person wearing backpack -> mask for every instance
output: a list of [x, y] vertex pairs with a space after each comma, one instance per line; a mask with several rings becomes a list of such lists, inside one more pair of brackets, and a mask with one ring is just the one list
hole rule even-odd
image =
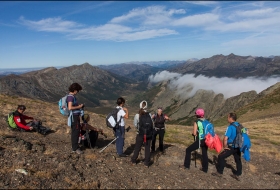
[[117, 121], [121, 121], [116, 124], [119, 126], [114, 127], [115, 137], [117, 138], [116, 141], [116, 147], [117, 153], [119, 157], [127, 157], [127, 155], [123, 153], [124, 142], [125, 136], [125, 123], [124, 118], [127, 119], [128, 119], [129, 115], [127, 108], [124, 107], [125, 103], [125, 99], [121, 97], [120, 96], [117, 100], [117, 105], [119, 106], [115, 107], [120, 110], [117, 113]]
[[136, 165], [136, 161], [138, 157], [140, 151], [143, 144], [144, 142], [145, 150], [145, 158], [144, 165], [147, 167], [149, 167], [150, 163], [150, 146], [152, 138], [153, 130], [153, 122], [150, 114], [142, 108], [139, 111], [139, 132], [136, 137], [136, 141], [135, 146], [134, 153], [131, 159], [132, 164], [135, 165]]
[[[20, 131], [32, 131], [33, 129], [32, 124], [33, 122], [37, 122], [33, 117], [29, 117], [29, 116], [23, 114], [26, 109], [26, 106], [24, 105], [18, 105], [17, 110], [14, 112], [13, 117], [15, 123], [17, 127]], [[25, 120], [27, 119], [34, 120], [32, 121], [27, 123]]]
[[[205, 142], [205, 135], [209, 133], [210, 132], [206, 131], [205, 124], [210, 122], [204, 118], [204, 110], [200, 108], [198, 108], [195, 113], [196, 118], [197, 118], [195, 122], [194, 122], [192, 135], [193, 135], [195, 140], [190, 146], [186, 148], [186, 152], [185, 156], [184, 165], [182, 166], [180, 166], [180, 168], [185, 169], [190, 169], [191, 156], [191, 152], [196, 150], [200, 148], [202, 149], [202, 167], [200, 170], [206, 173], [208, 172], [208, 153], [207, 155], [208, 148]], [[213, 133], [212, 130], [211, 133]]]
[[[137, 113], [136, 115], [135, 113], [134, 120], [134, 126], [135, 126], [137, 130], [137, 134], [139, 134], [139, 113]], [[147, 101], [143, 100], [144, 101], [140, 102], [140, 110], [142, 107], [143, 111], [147, 112]]]
[[239, 180], [239, 176], [242, 174], [242, 170], [241, 153], [240, 148], [234, 146], [234, 141], [237, 135], [237, 130], [235, 126], [234, 125], [238, 126], [240, 124], [235, 120], [237, 120], [237, 116], [236, 113], [229, 113], [227, 119], [229, 124], [231, 124], [227, 127], [223, 140], [223, 144], [224, 150], [218, 155], [217, 170], [215, 173], [212, 173], [213, 176], [222, 177], [223, 172], [225, 165], [225, 159], [233, 154], [236, 165], [236, 167], [237, 171], [232, 175], [230, 176], [232, 177], [238, 180]]
[[80, 119], [81, 110], [84, 106], [83, 104], [79, 104], [76, 97], [77, 93], [82, 90], [82, 88], [78, 83], [74, 83], [69, 86], [69, 93], [66, 99], [67, 104], [70, 111], [70, 113], [69, 117], [71, 121], [71, 136], [72, 152], [74, 152], [78, 154], [81, 154], [84, 153], [80, 150], [78, 142], [79, 141], [80, 131], [81, 130]]
[[155, 152], [155, 148], [156, 138], [158, 134], [159, 136], [159, 149], [164, 155], [163, 142], [165, 131], [165, 122], [166, 120], [170, 120], [170, 118], [166, 115], [161, 112], [163, 111], [162, 107], [158, 107], [157, 112], [157, 114], [152, 115], [152, 118], [154, 122], [154, 129], [153, 133], [152, 144], [151, 148], [152, 152]]

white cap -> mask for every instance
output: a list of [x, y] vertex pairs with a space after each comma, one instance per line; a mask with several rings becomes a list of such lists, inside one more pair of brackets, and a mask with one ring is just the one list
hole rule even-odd
[[145, 108], [144, 106], [143, 109], [147, 109], [147, 101], [143, 100], [144, 101], [140, 102], [140, 110], [142, 107], [142, 103], [145, 102], [146, 104]]

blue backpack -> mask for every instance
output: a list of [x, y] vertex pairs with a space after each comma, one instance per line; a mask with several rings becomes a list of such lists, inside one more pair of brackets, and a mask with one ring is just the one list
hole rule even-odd
[[65, 116], [69, 116], [70, 112], [70, 110], [68, 108], [67, 98], [68, 96], [72, 96], [74, 97], [74, 101], [73, 105], [74, 103], [75, 105], [76, 99], [73, 95], [68, 94], [66, 95], [59, 100], [58, 103], [60, 113]]
[[205, 139], [205, 137], [209, 132], [212, 136], [213, 137], [215, 136], [214, 127], [212, 123], [205, 119], [203, 120], [198, 119], [197, 123], [199, 136], [200, 138], [200, 140]]
[[237, 131], [236, 136], [233, 142], [234, 147], [239, 148], [241, 149], [239, 150], [243, 153], [243, 157], [246, 161], [250, 161], [250, 151], [249, 153], [251, 146], [251, 142], [249, 137], [247, 133], [247, 129], [244, 127], [239, 123], [236, 125], [233, 123], [230, 124], [235, 127]]

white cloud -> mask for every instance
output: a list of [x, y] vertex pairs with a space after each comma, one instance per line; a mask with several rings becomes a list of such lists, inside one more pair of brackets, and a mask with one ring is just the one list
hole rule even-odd
[[25, 19], [22, 15], [19, 20], [21, 24], [25, 25], [29, 27], [39, 31], [58, 32], [67, 32], [71, 30], [82, 26], [82, 25], [72, 21], [67, 21], [63, 20], [59, 17], [55, 18], [50, 18], [44, 19], [37, 21], [33, 21]]
[[258, 93], [275, 84], [280, 81], [280, 77], [273, 77], [266, 79], [251, 77], [240, 79], [236, 79], [225, 77], [221, 78], [201, 76], [194, 77], [194, 74], [190, 74], [182, 75], [177, 73], [173, 73], [167, 71], [163, 71], [153, 76], [152, 74], [149, 78], [150, 82], [156, 82], [166, 81], [170, 80], [169, 87], [175, 90], [177, 94], [181, 96], [181, 98], [188, 98], [193, 96], [199, 89], [210, 90], [214, 91], [216, 94], [220, 93], [224, 94], [225, 98], [227, 98], [238, 95], [243, 92], [247, 92], [253, 90], [254, 90]]
[[182, 75], [178, 73], [172, 73], [168, 71], [161, 71], [163, 72], [159, 72], [154, 75], [150, 75], [149, 77], [149, 81], [152, 83], [157, 83], [163, 81], [165, 81], [176, 78], [176, 77], [180, 77]]
[[184, 14], [187, 12], [183, 9], [172, 9], [168, 10], [163, 6], [148, 6], [150, 7], [142, 8], [136, 8], [132, 10], [127, 14], [117, 17], [113, 18], [110, 22], [114, 23], [133, 22], [141, 23], [143, 25], [160, 25], [170, 23], [172, 20], [172, 16], [176, 14]]
[[201, 14], [193, 15], [181, 18], [173, 21], [172, 25], [177, 26], [203, 26], [203, 27], [207, 25], [211, 25], [212, 23], [219, 22], [219, 16], [217, 14], [209, 13], [204, 13], [206, 14]]
[[[36, 21], [28, 20], [21, 16], [19, 20], [21, 24], [38, 31], [65, 33], [70, 38], [78, 40], [84, 39], [95, 40], [126, 41], [134, 41], [155, 38], [165, 36], [183, 34], [190, 35], [189, 31], [191, 32], [195, 30], [196, 33], [201, 35], [195, 39], [201, 40], [201, 36], [213, 35], [213, 30], [218, 35], [236, 33], [235, 37], [244, 32], [251, 32], [255, 33], [264, 32], [268, 35], [272, 33], [279, 33], [280, 29], [280, 12], [278, 7], [266, 7], [262, 6], [253, 6], [249, 7], [252, 10], [248, 10], [248, 7], [238, 7], [238, 9], [225, 9], [218, 7], [214, 7], [211, 11], [186, 15], [187, 13], [185, 9], [169, 9], [164, 6], [152, 6], [141, 8], [137, 8], [133, 9], [126, 14], [113, 18], [109, 22], [96, 26], [87, 26], [83, 24], [63, 19], [59, 17], [53, 18], [47, 18]], [[229, 42], [225, 42], [221, 45], [236, 43], [243, 39], [229, 39]], [[192, 2], [190, 3], [207, 4], [217, 4], [217, 2], [208, 1], [204, 2]], [[262, 38], [258, 38], [262, 42]]]
[[184, 2], [198, 5], [207, 6], [211, 5], [215, 5], [219, 2], [215, 1], [186, 1]]

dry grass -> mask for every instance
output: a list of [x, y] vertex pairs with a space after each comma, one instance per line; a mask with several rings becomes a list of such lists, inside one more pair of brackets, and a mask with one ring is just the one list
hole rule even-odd
[[[280, 139], [279, 137], [280, 133], [279, 129], [280, 117], [275, 117], [271, 118], [267, 118], [248, 122], [242, 122], [243, 126], [249, 129], [249, 135], [251, 139], [252, 147], [250, 151], [262, 154], [275, 159], [280, 160]], [[193, 141], [193, 137], [191, 136], [192, 128], [191, 126], [167, 125], [165, 138], [164, 139], [165, 142], [182, 144], [188, 147]], [[219, 127], [215, 127], [215, 131], [220, 137], [222, 139], [226, 129], [227, 125]], [[215, 150], [211, 152], [216, 153]]]

